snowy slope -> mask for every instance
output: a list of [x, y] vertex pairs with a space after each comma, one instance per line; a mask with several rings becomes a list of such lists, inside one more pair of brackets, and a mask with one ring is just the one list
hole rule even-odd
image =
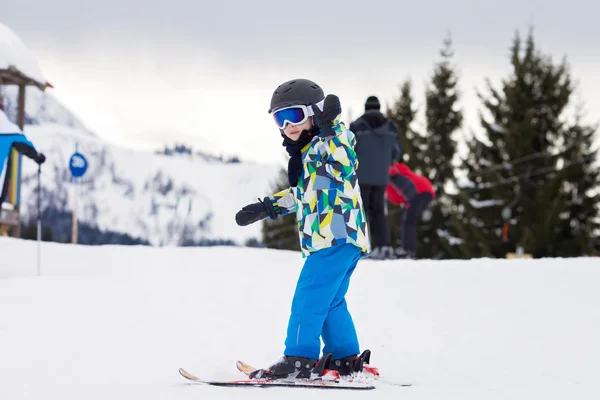
[[[185, 240], [218, 239], [231, 240], [241, 244], [251, 238], [260, 239], [260, 223], [240, 230], [235, 223], [234, 216], [239, 208], [271, 192], [271, 185], [278, 171], [276, 166], [244, 163], [226, 163], [189, 156], [169, 157], [142, 151], [136, 151], [112, 146], [86, 131], [58, 124], [26, 125], [25, 133], [38, 149], [48, 157], [42, 169], [43, 209], [50, 207], [71, 211], [77, 205], [79, 220], [91, 223], [101, 229], [127, 233], [133, 237], [146, 239], [153, 245], [179, 245]], [[37, 165], [29, 160], [24, 160], [22, 197], [26, 207], [25, 215], [36, 216], [37, 199], [33, 194], [37, 184]], [[89, 168], [82, 182], [77, 185], [76, 192], [68, 169], [69, 158], [77, 147], [88, 158]], [[73, 200], [76, 193], [77, 204]]]
[[[179, 366], [209, 378], [239, 377], [234, 365], [238, 358], [263, 366], [281, 356], [292, 292], [303, 261], [297, 252], [231, 247], [192, 248], [90, 247], [42, 243], [42, 276], [36, 277], [36, 243], [0, 237], [0, 400], [61, 400], [256, 399], [307, 399], [307, 392], [299, 389], [238, 389], [188, 385], [177, 373]], [[579, 259], [431, 261], [360, 261], [347, 298], [363, 346], [373, 349], [372, 361], [388, 380], [412, 381], [410, 389], [382, 385], [372, 392], [309, 392], [321, 399], [488, 400], [587, 400], [600, 398], [598, 375], [600, 368], [600, 292], [596, 286], [600, 278], [600, 262], [595, 258]]]

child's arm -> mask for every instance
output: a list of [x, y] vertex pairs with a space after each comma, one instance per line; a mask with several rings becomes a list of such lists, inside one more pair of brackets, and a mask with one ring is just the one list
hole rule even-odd
[[295, 211], [295, 198], [292, 189], [290, 188], [279, 192], [270, 197], [266, 197], [262, 200], [245, 206], [235, 215], [236, 223], [240, 226], [246, 226], [266, 218], [276, 219], [280, 215], [286, 215], [294, 211]]
[[342, 182], [345, 177], [353, 173], [358, 166], [358, 161], [354, 148], [356, 141], [354, 134], [346, 129], [344, 125], [340, 120], [341, 116], [341, 105], [338, 97], [330, 94], [325, 99], [322, 111], [316, 106], [312, 106], [317, 124], [320, 128], [320, 135], [324, 150], [321, 154], [325, 163], [325, 168], [327, 173], [336, 180]]
[[358, 166], [358, 160], [354, 148], [356, 141], [354, 134], [347, 130], [341, 122], [337, 118], [333, 125], [336, 135], [328, 137], [323, 141], [325, 152], [322, 154], [324, 162], [326, 163], [325, 168], [327, 173], [336, 180], [342, 182], [344, 178], [353, 173]]

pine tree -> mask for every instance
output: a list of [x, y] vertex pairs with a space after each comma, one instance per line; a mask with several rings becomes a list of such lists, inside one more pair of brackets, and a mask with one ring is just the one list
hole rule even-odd
[[568, 212], [560, 216], [562, 223], [559, 234], [562, 254], [566, 256], [574, 256], [596, 254], [596, 246], [600, 224], [598, 220], [598, 210], [600, 202], [600, 194], [596, 191], [600, 186], [600, 171], [592, 164], [597, 158], [597, 150], [593, 150], [593, 142], [597, 127], [585, 126], [582, 122], [582, 112], [579, 108], [575, 116], [574, 123], [566, 130], [563, 142], [560, 149], [562, 153], [557, 162], [563, 181], [561, 193], [564, 198]]
[[444, 46], [441, 51], [441, 60], [436, 63], [434, 71], [430, 84], [426, 90], [426, 133], [424, 139], [423, 163], [424, 175], [430, 179], [436, 191], [436, 199], [430, 204], [429, 211], [431, 217], [421, 222], [418, 227], [419, 241], [417, 253], [420, 258], [447, 258], [449, 244], [444, 234], [450, 229], [451, 198], [445, 191], [446, 187], [455, 183], [453, 160], [455, 156], [457, 139], [454, 134], [461, 127], [463, 119], [462, 111], [458, 109], [457, 105], [459, 98], [457, 73], [451, 63], [453, 55], [451, 38], [447, 38], [443, 41]]
[[[262, 235], [263, 244], [268, 248], [294, 250], [300, 250], [298, 230], [298, 226], [294, 213], [284, 216], [280, 216], [275, 220], [267, 218], [262, 221]], [[282, 168], [272, 189], [273, 194], [290, 187], [289, 186], [287, 170]]]
[[[424, 141], [422, 136], [412, 128], [418, 110], [413, 105], [412, 84], [410, 79], [406, 79], [400, 86], [400, 95], [394, 102], [392, 108], [387, 108], [386, 113], [387, 117], [394, 122], [398, 131], [398, 138], [401, 148], [402, 153], [401, 160], [396, 160], [410, 165], [413, 170], [418, 173], [423, 173], [422, 160]], [[403, 211], [403, 207], [387, 203], [387, 218], [390, 229], [391, 243], [395, 245], [400, 245], [400, 236], [399, 232], [401, 216]]]
[[400, 96], [394, 102], [392, 108], [388, 108], [386, 112], [387, 117], [393, 121], [397, 128], [402, 152], [402, 162], [411, 164], [420, 169], [420, 158], [422, 154], [422, 149], [424, 144], [422, 136], [417, 133], [412, 127], [416, 115], [418, 110], [413, 107], [412, 84], [409, 78], [400, 87]]
[[457, 107], [459, 98], [457, 73], [451, 64], [453, 54], [451, 38], [447, 38], [444, 42], [444, 47], [440, 53], [442, 59], [436, 64], [430, 85], [426, 91], [426, 118], [427, 128], [425, 139], [424, 161], [427, 168], [427, 174], [430, 180], [441, 187], [454, 181], [454, 172], [452, 162], [456, 152], [457, 139], [455, 133], [462, 125], [463, 117], [462, 112]]
[[591, 166], [597, 156], [590, 148], [595, 128], [581, 125], [579, 118], [570, 124], [565, 122], [568, 107], [575, 89], [565, 60], [555, 65], [550, 56], [544, 55], [536, 48], [531, 31], [524, 45], [517, 33], [511, 49], [512, 75], [503, 80], [501, 90], [497, 90], [487, 81], [489, 96], [479, 95], [487, 115], [479, 115], [485, 138], [473, 138], [468, 145], [469, 153], [462, 165], [472, 184], [460, 193], [453, 217], [455, 232], [464, 242], [454, 248], [461, 257], [479, 257], [484, 256], [503, 257], [518, 246], [535, 257], [577, 255], [590, 250], [591, 244], [596, 238], [598, 197], [592, 193], [599, 188], [598, 172]]

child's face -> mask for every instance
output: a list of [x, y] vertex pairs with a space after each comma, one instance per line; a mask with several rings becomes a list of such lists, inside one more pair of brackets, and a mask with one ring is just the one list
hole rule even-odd
[[305, 130], [309, 130], [312, 126], [312, 117], [310, 117], [303, 123], [298, 125], [294, 125], [290, 123], [287, 123], [283, 130], [285, 135], [291, 140], [294, 141], [298, 140], [301, 134]]

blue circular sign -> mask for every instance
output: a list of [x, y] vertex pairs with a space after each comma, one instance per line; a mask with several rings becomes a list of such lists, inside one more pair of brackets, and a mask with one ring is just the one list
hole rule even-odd
[[69, 161], [69, 168], [73, 177], [80, 177], [84, 175], [88, 167], [88, 163], [85, 157], [79, 152], [75, 152], [71, 157]]

